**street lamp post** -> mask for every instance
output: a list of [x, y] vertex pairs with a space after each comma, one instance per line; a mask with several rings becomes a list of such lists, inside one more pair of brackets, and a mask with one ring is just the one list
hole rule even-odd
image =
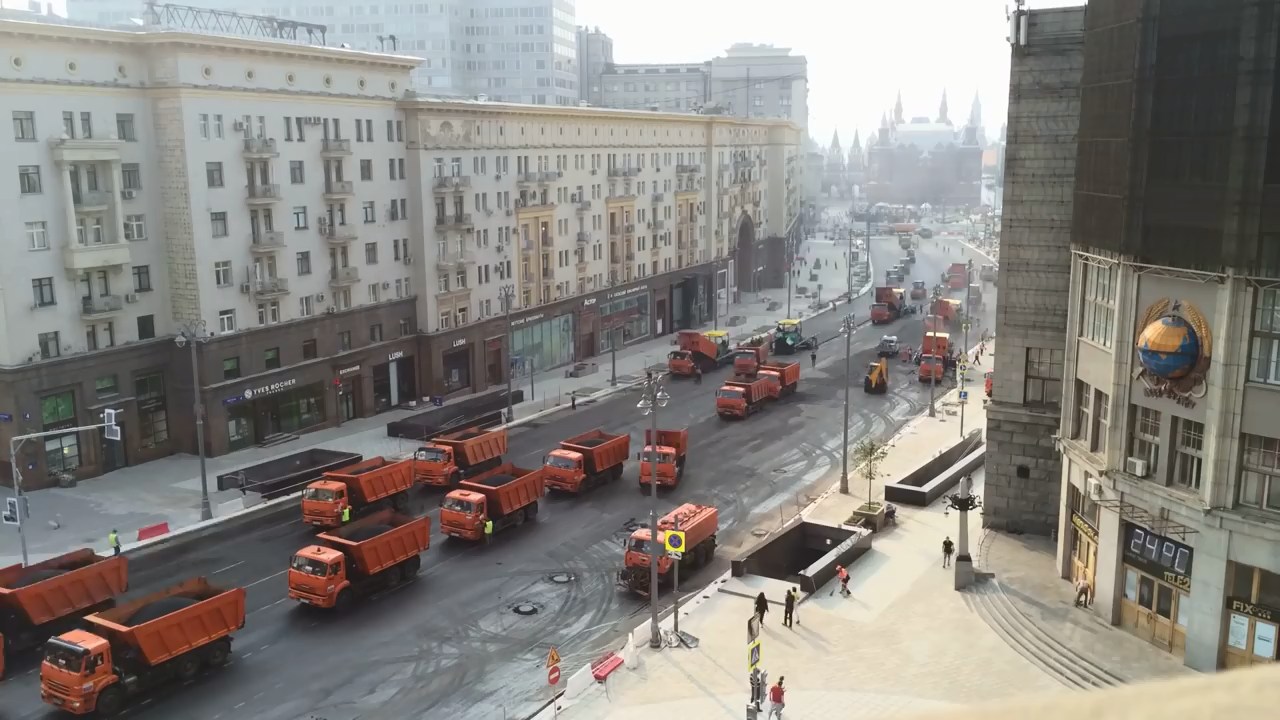
[[[651, 629], [650, 648], [660, 648], [662, 644], [659, 625], [658, 597], [659, 593], [658, 564], [659, 560], [657, 523], [658, 517], [657, 484], [656, 477], [650, 484], [650, 535], [649, 539], [650, 559], [650, 599]], [[661, 382], [660, 376], [654, 375], [652, 371], [648, 371], [642, 389], [642, 396], [636, 407], [651, 418], [652, 440], [656, 446], [658, 433], [657, 412], [659, 408], [666, 406], [670, 399]]]
[[950, 510], [957, 510], [959, 514], [959, 526], [957, 538], [957, 554], [955, 562], [955, 589], [960, 590], [973, 583], [974, 577], [973, 565], [968, 546], [968, 512], [983, 507], [980, 496], [972, 492], [972, 481], [970, 476], [967, 474], [961, 478], [959, 489], [956, 493], [945, 497], [946, 504], [944, 514], [949, 515]]
[[844, 401], [842, 441], [842, 472], [840, 484], [840, 493], [849, 495], [849, 440], [848, 435], [849, 427], [851, 369], [851, 340], [856, 328], [853, 315], [851, 314], [846, 316], [842, 322], [841, 331], [846, 340]]
[[[934, 346], [931, 349], [931, 356], [929, 391], [930, 391], [929, 397], [928, 416], [932, 418], [936, 417], [935, 395], [936, 377], [936, 365], [939, 360], [937, 353], [937, 338], [935, 334]], [[940, 298], [940, 293], [935, 291], [932, 298], [929, 309], [929, 314], [926, 314], [926, 318], [930, 317]]]
[[202, 318], [191, 322], [181, 328], [173, 341], [179, 349], [189, 345], [190, 349], [190, 358], [193, 386], [192, 391], [193, 411], [195, 415], [197, 450], [199, 459], [201, 490], [201, 520], [211, 520], [212, 514], [208, 491], [204, 428], [204, 408], [200, 394], [201, 387], [197, 346], [208, 341], [209, 337], [205, 331], [206, 324]]
[[513, 352], [513, 328], [511, 320], [511, 311], [515, 293], [513, 285], [503, 285], [499, 291], [499, 297], [504, 309], [506, 325], [507, 344], [506, 371], [507, 399], [506, 421], [509, 423], [513, 421], [513, 375], [514, 371]]
[[[963, 350], [965, 354], [962, 364], [967, 367], [968, 363], [967, 353], [970, 347], [968, 339], [971, 320], [974, 315], [971, 305], [972, 297], [971, 291], [972, 287], [972, 272], [973, 262], [970, 258], [967, 263], [966, 274], [969, 283], [966, 287], [966, 296], [964, 312], [963, 337]], [[959, 424], [960, 436], [964, 438], [965, 416], [965, 407], [968, 402], [963, 400], [960, 404], [960, 415]], [[960, 391], [963, 395], [965, 388], [965, 372], [959, 372], [958, 382]]]

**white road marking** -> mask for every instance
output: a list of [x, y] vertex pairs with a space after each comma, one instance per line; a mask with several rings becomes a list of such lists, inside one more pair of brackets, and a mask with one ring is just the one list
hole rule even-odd
[[284, 574], [288, 571], [286, 569], [248, 584], [244, 586], [246, 588], [251, 587]]
[[245, 561], [241, 561], [214, 571], [210, 574], [217, 574], [236, 567], [240, 565], [244, 564]]

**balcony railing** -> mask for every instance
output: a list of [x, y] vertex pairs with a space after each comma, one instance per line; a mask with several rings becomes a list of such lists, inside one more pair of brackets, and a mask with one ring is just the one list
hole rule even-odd
[[577, 203], [576, 208], [577, 212], [587, 212], [591, 211], [592, 207], [592, 200], [582, 200]]
[[106, 191], [80, 191], [73, 193], [73, 202], [77, 210], [85, 210], [104, 209], [110, 206], [112, 202], [111, 194]]
[[471, 180], [470, 176], [446, 176], [434, 178], [433, 183], [434, 190], [442, 192], [453, 191], [468, 189], [471, 184]]
[[470, 250], [458, 248], [452, 248], [447, 251], [437, 255], [437, 268], [441, 270], [449, 270], [461, 264], [469, 264], [474, 263], [474, 256]]
[[664, 193], [658, 192], [652, 194], [651, 199], [652, 203], [659, 203], [663, 202], [664, 198]]
[[454, 213], [437, 216], [436, 221], [436, 226], [442, 228], [449, 228], [468, 227], [473, 225], [472, 215], [469, 213]]
[[259, 253], [269, 253], [285, 248], [284, 234], [280, 231], [267, 231], [265, 232], [251, 233], [249, 237], [251, 246], [251, 251]]
[[356, 267], [332, 267], [330, 274], [330, 284], [337, 286], [351, 285], [359, 282], [359, 269]]
[[577, 231], [577, 244], [582, 245], [588, 244], [590, 240], [590, 234], [586, 231]]
[[529, 172], [523, 172], [518, 174], [517, 182], [521, 183], [538, 183], [540, 178], [540, 173], [534, 171]]
[[252, 290], [255, 295], [262, 296], [273, 296], [285, 294], [289, 292], [288, 278], [264, 278], [252, 281]]
[[344, 245], [358, 240], [358, 232], [354, 226], [346, 225], [325, 225], [320, 228], [320, 233], [330, 245]]
[[662, 219], [658, 219], [653, 221], [653, 229], [659, 231], [664, 230], [665, 226], [665, 221]]
[[327, 138], [322, 140], [321, 153], [327, 155], [348, 155], [352, 153], [350, 139], [329, 139]]
[[255, 201], [277, 201], [280, 197], [280, 186], [277, 184], [255, 184], [247, 186], [247, 199]]
[[353, 182], [349, 181], [331, 180], [326, 183], [324, 194], [327, 196], [348, 196], [353, 194], [354, 190]]
[[263, 138], [248, 138], [243, 140], [243, 154], [252, 157], [274, 157], [279, 155], [275, 139]]
[[609, 177], [633, 177], [638, 175], [640, 171], [640, 168], [626, 167], [614, 167], [609, 169], [608, 174]]
[[89, 317], [106, 315], [116, 313], [121, 311], [123, 307], [123, 298], [118, 295], [105, 295], [107, 296], [87, 297], [82, 297], [82, 316]]
[[697, 173], [701, 171], [701, 167], [696, 164], [679, 164], [677, 167], [677, 173], [683, 174], [690, 173]]

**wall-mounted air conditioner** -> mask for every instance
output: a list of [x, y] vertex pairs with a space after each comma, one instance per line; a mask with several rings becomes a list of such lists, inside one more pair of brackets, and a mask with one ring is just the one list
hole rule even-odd
[[326, 298], [325, 293], [321, 292], [314, 295], [314, 300], [317, 302], [323, 302]]
[[390, 288], [391, 284], [389, 281], [383, 281], [381, 285], [382, 289], [386, 290]]
[[251, 285], [247, 282], [240, 285], [240, 290], [241, 294], [249, 294], [251, 290]]
[[1129, 474], [1139, 478], [1147, 478], [1149, 469], [1148, 466], [1148, 460], [1134, 457], [1127, 457], [1125, 464], [1125, 471]]
[[135, 293], [128, 293], [124, 295], [124, 299], [126, 303], [136, 303], [138, 300], [138, 295]]

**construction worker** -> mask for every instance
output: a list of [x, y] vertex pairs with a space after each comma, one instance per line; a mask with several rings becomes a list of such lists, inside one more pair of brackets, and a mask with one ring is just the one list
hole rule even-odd
[[695, 364], [694, 369], [694, 374], [695, 384], [701, 384], [703, 377], [703, 372], [701, 366]]
[[108, 536], [109, 545], [113, 551], [113, 556], [117, 556], [121, 554], [121, 545], [117, 529], [113, 528]]
[[491, 519], [486, 519], [484, 526], [484, 531], [485, 541], [487, 545], [491, 542], [493, 531], [493, 523]]
[[351, 511], [350, 506], [344, 506], [342, 509], [341, 521], [344, 525], [350, 522], [351, 516]]

